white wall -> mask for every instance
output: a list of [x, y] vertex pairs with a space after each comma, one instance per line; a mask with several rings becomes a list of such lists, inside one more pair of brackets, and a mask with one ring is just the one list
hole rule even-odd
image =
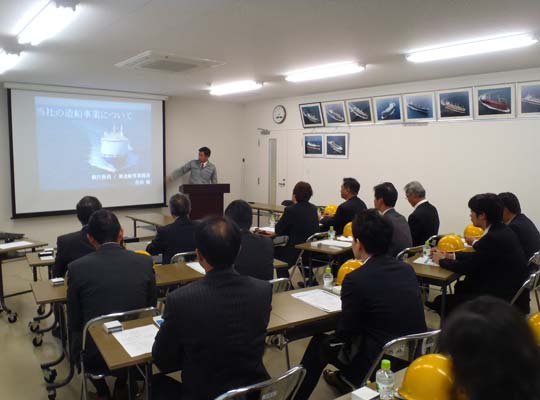
[[[521, 81], [540, 80], [540, 69], [536, 69], [369, 88], [260, 102], [247, 105], [245, 110], [244, 139], [246, 146], [246, 198], [250, 200], [267, 201], [267, 136], [260, 136], [256, 128], [270, 129], [275, 137], [286, 142], [286, 150], [278, 158], [287, 186], [284, 196], [278, 196], [278, 202], [289, 197], [295, 183], [301, 179], [310, 182], [314, 190], [312, 202], [316, 204], [340, 203], [339, 188], [342, 177], [355, 176], [361, 183], [360, 197], [371, 207], [373, 199], [372, 186], [384, 181], [392, 181], [399, 191], [397, 210], [407, 216], [412, 210], [405, 198], [402, 188], [409, 181], [418, 180], [424, 184], [429, 199], [438, 207], [441, 218], [441, 232], [461, 232], [469, 220], [468, 199], [476, 193], [512, 191], [520, 198], [523, 210], [536, 223], [540, 222], [539, 182], [538, 153], [540, 146], [540, 119], [526, 119], [449, 122], [435, 122], [428, 125], [375, 125], [354, 127], [302, 129], [298, 105], [304, 103], [407, 93]], [[302, 134], [317, 132], [350, 132], [350, 154], [348, 160], [302, 158]], [[282, 103], [288, 111], [286, 121], [280, 126], [272, 122], [272, 108]], [[262, 180], [257, 184], [258, 176]]]
[[[243, 196], [241, 150], [238, 145], [241, 139], [242, 105], [211, 101], [198, 101], [171, 97], [166, 103], [166, 172], [170, 173], [185, 162], [197, 157], [197, 148], [206, 145], [212, 149], [211, 161], [217, 165], [219, 182], [231, 183], [231, 194], [226, 196], [226, 201]], [[55, 246], [57, 236], [81, 228], [75, 215], [48, 217], [30, 218], [11, 220], [11, 195], [7, 98], [7, 91], [3, 89], [0, 92], [0, 231], [22, 232], [35, 239], [46, 241]], [[129, 211], [123, 210], [116, 212], [127, 234], [132, 234], [132, 223], [124, 217]], [[168, 188], [167, 198], [175, 191], [182, 182], [178, 180]], [[167, 209], [152, 209], [148, 210], [136, 210], [131, 212], [162, 212], [167, 213]]]

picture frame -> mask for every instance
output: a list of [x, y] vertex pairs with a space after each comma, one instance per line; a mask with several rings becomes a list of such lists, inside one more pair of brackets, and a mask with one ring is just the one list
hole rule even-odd
[[515, 84], [502, 84], [500, 85], [474, 87], [474, 99], [475, 119], [488, 119], [515, 118], [515, 100]]
[[383, 96], [374, 98], [374, 103], [375, 119], [376, 123], [382, 124], [399, 123], [403, 122], [402, 107], [402, 102], [401, 95], [394, 95], [390, 96]]
[[303, 156], [306, 158], [321, 158], [325, 156], [325, 141], [324, 134], [305, 134], [303, 137]]
[[349, 124], [354, 125], [372, 124], [374, 122], [372, 105], [371, 98], [364, 98], [362, 99], [352, 99], [346, 101], [346, 113], [348, 118]]
[[325, 134], [324, 142], [325, 144], [325, 158], [332, 158], [347, 159], [349, 154], [349, 133], [331, 133], [329, 134]]
[[320, 101], [315, 103], [308, 103], [299, 105], [300, 109], [300, 115], [302, 122], [304, 128], [310, 128], [323, 127], [324, 123], [321, 105]]
[[438, 120], [442, 121], [465, 120], [473, 119], [472, 102], [472, 88], [461, 88], [459, 89], [455, 89], [436, 91], [437, 115]]
[[517, 117], [540, 117], [540, 81], [535, 82], [528, 82], [518, 83], [517, 88], [517, 96], [516, 100], [517, 110]]
[[403, 102], [405, 122], [430, 122], [436, 120], [435, 97], [434, 92], [423, 92], [419, 93], [403, 94]]
[[347, 118], [345, 108], [345, 101], [333, 101], [329, 102], [322, 102], [322, 108], [324, 120], [326, 126], [340, 126], [347, 125]]

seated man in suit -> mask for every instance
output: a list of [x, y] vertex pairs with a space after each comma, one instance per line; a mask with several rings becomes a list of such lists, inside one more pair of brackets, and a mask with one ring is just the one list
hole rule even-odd
[[[474, 195], [469, 201], [471, 222], [476, 226], [484, 229], [484, 235], [473, 243], [474, 252], [445, 253], [435, 249], [432, 253], [432, 260], [444, 268], [465, 275], [465, 279], [457, 283], [453, 294], [447, 296], [447, 309], [450, 313], [454, 308], [464, 302], [483, 295], [490, 295], [510, 301], [528, 277], [527, 261], [517, 237], [511, 229], [502, 222], [503, 205], [497, 195], [490, 193]], [[522, 311], [528, 313], [529, 307], [529, 298], [528, 293], [524, 293], [516, 304]], [[434, 301], [425, 304], [439, 313], [441, 296], [438, 296]]]
[[[305, 242], [307, 238], [315, 233], [319, 232], [319, 225], [317, 207], [309, 202], [313, 194], [312, 188], [309, 183], [300, 181], [294, 186], [292, 197], [294, 204], [285, 208], [284, 212], [275, 227], [275, 232], [277, 236], [288, 236], [289, 238], [286, 247], [277, 247], [275, 250], [275, 257], [280, 260], [287, 262], [290, 268], [295, 263], [299, 255], [300, 251], [295, 249], [295, 245]], [[278, 278], [289, 277], [289, 271], [285, 268], [281, 268], [276, 271]]]
[[522, 247], [527, 259], [530, 259], [534, 253], [540, 250], [540, 234], [534, 223], [524, 214], [521, 211], [520, 203], [517, 197], [513, 193], [505, 192], [498, 195], [504, 206], [502, 219], [505, 224], [514, 231]]
[[229, 204], [225, 211], [225, 215], [237, 224], [242, 233], [242, 238], [240, 250], [234, 264], [236, 271], [243, 275], [248, 275], [258, 279], [267, 280], [273, 279], [274, 273], [273, 261], [274, 257], [274, 248], [272, 240], [269, 238], [254, 234], [249, 231], [251, 226], [253, 213], [250, 205], [246, 202], [242, 200], [235, 200]]
[[392, 240], [388, 250], [388, 254], [395, 257], [398, 253], [404, 249], [412, 246], [412, 239], [409, 226], [405, 218], [394, 209], [398, 197], [398, 193], [394, 185], [389, 182], [384, 182], [374, 187], [374, 206], [386, 220], [390, 222], [393, 228]]
[[437, 210], [425, 197], [425, 190], [421, 184], [417, 181], [413, 181], [404, 186], [405, 193], [408, 201], [415, 210], [408, 216], [408, 222], [412, 238], [412, 245], [417, 246], [424, 245], [427, 240], [432, 236], [438, 234], [439, 226], [439, 216]]
[[332, 226], [333, 226], [337, 236], [343, 234], [343, 229], [345, 225], [353, 220], [355, 215], [367, 208], [365, 203], [358, 197], [360, 186], [359, 182], [353, 178], [343, 178], [340, 195], [346, 201], [339, 205], [334, 216], [323, 216], [321, 220], [321, 230], [326, 231]]
[[71, 233], [59, 236], [57, 239], [57, 252], [54, 264], [52, 270], [53, 277], [64, 277], [66, 273], [68, 264], [73, 261], [87, 254], [95, 251], [95, 249], [89, 241], [87, 237], [87, 227], [88, 221], [92, 213], [102, 208], [100, 201], [96, 197], [90, 196], [85, 196], [77, 203], [76, 208], [77, 217], [82, 225], [81, 230]]
[[158, 227], [156, 237], [147, 246], [146, 251], [153, 255], [163, 254], [163, 264], [168, 264], [173, 256], [178, 253], [195, 251], [194, 236], [194, 223], [190, 220], [189, 215], [191, 208], [190, 200], [183, 194], [177, 193], [170, 198], [169, 203], [169, 209], [172, 216], [175, 217], [175, 221], [172, 223], [163, 227]]
[[347, 275], [344, 279], [341, 292], [342, 312], [335, 333], [331, 335], [322, 334], [314, 336], [308, 346], [300, 364], [307, 368], [307, 374], [295, 400], [307, 400], [315, 387], [324, 368], [329, 363], [339, 368], [338, 372], [325, 371], [325, 379], [333, 385], [339, 382], [342, 376], [354, 384], [359, 384], [386, 343], [395, 338], [409, 334], [425, 332], [426, 327], [419, 285], [413, 269], [407, 264], [387, 255], [392, 237], [392, 225], [373, 208], [360, 213], [353, 222], [353, 243], [352, 247], [355, 257], [363, 261], [363, 266]]
[[182, 384], [164, 375], [154, 377], [154, 399], [170, 399], [211, 400], [229, 390], [257, 383], [269, 378], [262, 361], [264, 351], [266, 331], [270, 316], [272, 296], [270, 283], [240, 274], [232, 268], [241, 244], [241, 230], [226, 217], [209, 217], [195, 227], [195, 241], [198, 260], [207, 273], [203, 279], [177, 289], [167, 295], [163, 322], [155, 339], [152, 353], [155, 364], [164, 373], [182, 369]]
[[[156, 284], [151, 257], [125, 250], [120, 244], [123, 238], [123, 231], [115, 215], [107, 210], [100, 210], [93, 213], [88, 223], [88, 239], [97, 250], [69, 264], [67, 279], [67, 296], [68, 326], [71, 338], [72, 356], [77, 359], [81, 349], [83, 328], [88, 321], [99, 316], [117, 312], [122, 312], [156, 305]], [[91, 338], [85, 353], [85, 362], [86, 370], [91, 373], [109, 373], [105, 363]], [[99, 399], [110, 399], [107, 383], [103, 380], [93, 380]], [[115, 385], [115, 393], [120, 387], [126, 388], [124, 374]]]

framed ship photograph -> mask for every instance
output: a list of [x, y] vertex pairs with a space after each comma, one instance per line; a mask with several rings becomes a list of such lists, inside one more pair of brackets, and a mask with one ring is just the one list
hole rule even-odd
[[514, 84], [507, 84], [503, 85], [475, 87], [475, 118], [481, 119], [504, 118], [511, 118], [515, 117], [514, 102]]
[[339, 126], [346, 125], [347, 123], [345, 108], [345, 101], [334, 101], [332, 102], [323, 102], [322, 105], [324, 120], [326, 126]]
[[324, 135], [320, 134], [308, 134], [303, 136], [303, 153], [304, 157], [312, 158], [317, 157], [324, 157], [325, 144], [324, 141]]
[[517, 115], [520, 117], [540, 117], [540, 82], [526, 82], [524, 83], [519, 83], [517, 88]]
[[403, 96], [404, 102], [404, 116], [406, 122], [427, 122], [436, 120], [436, 113], [434, 105], [435, 103], [435, 97], [433, 92], [425, 92], [421, 93], [407, 94]]
[[373, 116], [371, 104], [371, 99], [367, 98], [365, 99], [355, 99], [346, 101], [346, 107], [348, 118], [349, 124], [356, 125], [373, 123]]
[[326, 158], [348, 158], [348, 133], [335, 133], [331, 134], [325, 134], [325, 146]]
[[322, 116], [321, 103], [310, 103], [306, 104], [299, 104], [300, 109], [300, 113], [302, 121], [303, 127], [306, 128], [323, 127], [324, 125], [323, 117]]
[[386, 96], [384, 97], [380, 97], [374, 98], [375, 117], [376, 123], [397, 123], [402, 122], [402, 109], [401, 96]]
[[437, 92], [436, 96], [438, 120], [451, 120], [472, 119], [472, 89], [468, 88], [462, 88], [464, 89], [459, 89], [440, 91]]

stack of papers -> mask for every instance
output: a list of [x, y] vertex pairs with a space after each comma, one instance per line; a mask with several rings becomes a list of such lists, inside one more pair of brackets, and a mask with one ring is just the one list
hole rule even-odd
[[353, 237], [349, 236], [338, 236], [337, 239], [338, 241], [342, 241], [352, 243], [353, 241]]
[[204, 275], [206, 274], [206, 272], [199, 262], [190, 262], [185, 264], [187, 265], [187, 266], [200, 273]]
[[275, 233], [275, 228], [271, 227], [259, 227], [258, 230], [261, 231], [271, 233]]
[[131, 357], [135, 357], [152, 352], [152, 348], [158, 328], [153, 324], [136, 328], [115, 332], [112, 334], [130, 356]]
[[340, 297], [326, 291], [319, 289], [313, 289], [315, 290], [306, 291], [292, 294], [293, 297], [305, 302], [312, 306], [327, 312], [336, 312], [341, 310], [341, 301]]
[[54, 256], [41, 256], [39, 257], [41, 261], [53, 261], [55, 260]]
[[425, 256], [422, 256], [414, 260], [414, 263], [433, 266], [439, 266], [437, 263], [433, 262], [430, 258]]
[[0, 250], [7, 250], [20, 247], [29, 246], [33, 245], [33, 243], [28, 241], [17, 241], [15, 242], [0, 244]]
[[351, 242], [348, 242], [336, 240], [331, 240], [327, 239], [327, 240], [316, 241], [311, 243], [312, 246], [326, 245], [327, 246], [343, 248], [348, 248], [352, 247], [352, 246]]

